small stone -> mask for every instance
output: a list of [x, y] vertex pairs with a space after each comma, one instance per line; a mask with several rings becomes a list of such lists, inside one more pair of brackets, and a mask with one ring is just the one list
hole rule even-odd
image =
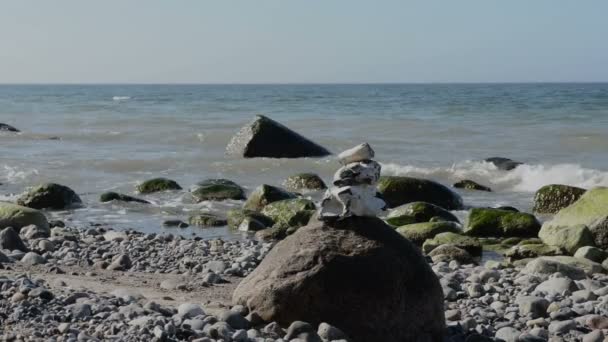
[[76, 319], [81, 319], [86, 318], [92, 315], [91, 306], [88, 304], [83, 303], [81, 304], [75, 304], [72, 309], [72, 316]]
[[564, 334], [576, 328], [576, 322], [573, 320], [566, 320], [564, 321], [555, 321], [550, 324], [548, 328], [550, 334]]
[[178, 306], [178, 315], [184, 318], [192, 318], [201, 315], [205, 315], [205, 313], [201, 305], [192, 303], [184, 303]]
[[495, 335], [496, 338], [506, 342], [518, 342], [521, 332], [518, 330], [514, 328], [510, 327], [503, 327], [498, 330]]
[[604, 341], [604, 333], [601, 331], [603, 330], [595, 330], [583, 336], [582, 342], [600, 342]]
[[323, 341], [327, 341], [346, 340], [348, 339], [344, 332], [337, 328], [327, 323], [323, 322], [318, 327], [317, 333]]

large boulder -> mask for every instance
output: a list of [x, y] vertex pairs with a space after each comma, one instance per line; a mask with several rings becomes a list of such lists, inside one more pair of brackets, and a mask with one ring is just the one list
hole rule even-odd
[[30, 225], [35, 225], [42, 229], [46, 230], [50, 232], [49, 224], [45, 215], [41, 211], [34, 209], [5, 202], [0, 202], [0, 229], [8, 227], [13, 227], [18, 233], [21, 228]]
[[182, 188], [178, 183], [173, 180], [168, 179], [160, 177], [161, 178], [156, 178], [145, 181], [137, 186], [137, 190], [142, 194], [146, 194], [164, 191], [175, 190], [181, 190]]
[[227, 220], [217, 215], [210, 213], [202, 212], [204, 213], [194, 214], [189, 216], [188, 223], [191, 225], [205, 228], [206, 227], [216, 227], [223, 226], [227, 225]]
[[555, 213], [577, 201], [586, 191], [585, 189], [571, 186], [555, 184], [552, 184], [541, 187], [535, 194], [534, 199], [534, 206], [533, 211], [537, 213]]
[[387, 220], [405, 216], [413, 218], [415, 222], [419, 223], [422, 222], [428, 222], [437, 217], [445, 221], [459, 222], [457, 218], [450, 212], [438, 206], [424, 202], [413, 202], [398, 207], [391, 210], [387, 216]]
[[4, 123], [0, 123], [0, 131], [18, 132], [20, 132], [19, 130], [12, 126]]
[[587, 191], [575, 202], [571, 205], [559, 211], [552, 220], [544, 223], [542, 227], [572, 227], [580, 225], [587, 226], [593, 236], [595, 245], [600, 248], [604, 249], [608, 249], [608, 187], [597, 187]]
[[229, 143], [226, 149], [227, 153], [233, 155], [238, 155], [247, 158], [259, 157], [282, 158], [323, 157], [331, 154], [327, 149], [315, 143], [277, 122], [265, 116], [257, 115], [253, 121], [242, 127]]
[[443, 340], [444, 330], [443, 295], [439, 281], [418, 249], [378, 218], [351, 217], [329, 225], [316, 221], [302, 228], [276, 245], [253, 272], [239, 284], [233, 295], [234, 303], [246, 306], [266, 321], [274, 321], [286, 325], [296, 320], [303, 320], [315, 325], [325, 322], [342, 329], [354, 341], [414, 341], [427, 342]]
[[326, 185], [323, 181], [317, 174], [311, 173], [300, 173], [288, 177], [285, 181], [284, 184], [287, 188], [298, 191], [299, 190], [320, 190], [327, 189]]
[[267, 205], [273, 202], [288, 199], [296, 198], [296, 195], [281, 188], [265, 184], [258, 187], [252, 192], [247, 200], [244, 205], [245, 209], [256, 211], [260, 211]]
[[526, 213], [522, 213], [490, 208], [475, 208], [470, 210], [469, 215], [464, 226], [463, 230], [465, 234], [473, 236], [486, 237], [536, 237], [541, 226], [537, 219], [533, 215]]
[[514, 169], [520, 165], [524, 164], [522, 163], [508, 158], [500, 157], [491, 157], [484, 160], [486, 162], [491, 163], [495, 166], [500, 170], [509, 171]]
[[463, 208], [462, 198], [457, 194], [445, 186], [436, 182], [429, 180], [409, 177], [395, 176], [382, 176], [379, 181], [378, 186], [379, 191], [390, 208], [394, 208], [401, 205], [419, 201], [433, 204], [448, 210], [457, 210]]
[[245, 193], [244, 189], [234, 182], [226, 179], [209, 179], [198, 183], [196, 188], [192, 192], [193, 197], [199, 202], [210, 200], [218, 201], [231, 199], [232, 200], [245, 200]]
[[27, 207], [37, 209], [49, 209], [60, 210], [74, 208], [82, 206], [82, 201], [78, 195], [71, 189], [69, 187], [54, 183], [47, 183], [38, 186], [28, 191], [17, 200], [17, 204]]
[[580, 248], [586, 246], [594, 246], [594, 239], [590, 230], [584, 225], [578, 225], [566, 227], [553, 226], [544, 224], [539, 232], [539, 236], [544, 243], [551, 246], [555, 246], [564, 249], [568, 254], [573, 254]]
[[460, 232], [460, 225], [454, 222], [444, 221], [438, 222], [427, 222], [405, 225], [397, 228], [397, 231], [416, 245], [421, 246], [426, 240], [434, 237], [438, 234], [448, 232], [456, 233]]

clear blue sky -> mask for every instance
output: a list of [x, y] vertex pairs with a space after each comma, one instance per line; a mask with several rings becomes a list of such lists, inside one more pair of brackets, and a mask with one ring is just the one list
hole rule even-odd
[[0, 0], [0, 83], [294, 83], [329, 82], [480, 82], [557, 81], [608, 81], [608, 0], [567, 1], [563, 0], [467, 0], [421, 1], [295, 0], [104, 0], [94, 1], [72, 0]]

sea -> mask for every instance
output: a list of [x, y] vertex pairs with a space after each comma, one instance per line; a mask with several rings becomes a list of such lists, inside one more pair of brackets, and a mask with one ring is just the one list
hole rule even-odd
[[[238, 201], [195, 203], [188, 192], [196, 182], [211, 178], [228, 178], [241, 185], [249, 192], [262, 183], [281, 186], [287, 176], [301, 172], [317, 172], [328, 184], [339, 165], [335, 157], [294, 159], [242, 158], [226, 155], [225, 148], [233, 135], [259, 113], [276, 120], [336, 153], [363, 142], [371, 143], [384, 175], [401, 175], [431, 179], [450, 187], [456, 181], [470, 179], [492, 188], [493, 192], [458, 190], [468, 207], [511, 205], [523, 211], [531, 211], [535, 191], [546, 184], [564, 184], [587, 188], [608, 185], [608, 83], [536, 84], [380, 84], [224, 85], [0, 85], [0, 121], [20, 129], [21, 133], [0, 132], [0, 200], [14, 200], [28, 188], [43, 182], [54, 182], [69, 186], [81, 196], [86, 206], [76, 210], [47, 213], [52, 217], [63, 219], [68, 225], [85, 228], [94, 225], [159, 233], [164, 232], [205, 237], [242, 238], [242, 234], [225, 228], [163, 228], [162, 222], [168, 219], [186, 219], [190, 214], [202, 211], [223, 214], [229, 209], [243, 205]], [[185, 190], [141, 196], [136, 191], [136, 185], [147, 179], [160, 176], [175, 179]], [[99, 194], [109, 190], [146, 198], [151, 204], [99, 203]], [[512, 171], [501, 171], [483, 159], [496, 156], [509, 158], [525, 163]], [[312, 200], [320, 200], [321, 192], [303, 193]], [[466, 211], [458, 211], [456, 215], [465, 220]]]

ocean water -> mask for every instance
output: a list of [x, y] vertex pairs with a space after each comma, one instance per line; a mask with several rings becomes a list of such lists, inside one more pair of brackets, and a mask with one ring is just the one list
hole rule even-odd
[[[221, 212], [242, 204], [237, 201], [193, 203], [187, 190], [198, 181], [218, 177], [232, 179], [250, 191], [263, 182], [279, 186], [288, 175], [299, 172], [316, 172], [328, 182], [339, 165], [332, 157], [316, 159], [243, 159], [225, 155], [225, 147], [234, 133], [257, 114], [267, 115], [335, 152], [365, 141], [372, 145], [386, 175], [405, 175], [432, 179], [447, 185], [466, 178], [491, 187], [495, 192], [458, 191], [468, 206], [511, 205], [526, 211], [531, 210], [533, 193], [543, 185], [557, 183], [586, 187], [608, 185], [608, 84], [499, 84], [375, 85], [0, 85], [0, 122], [18, 127], [23, 133], [0, 133], [0, 199], [11, 200], [30, 187], [42, 182], [56, 182], [70, 186], [78, 192], [87, 206], [74, 211], [50, 213], [74, 225], [102, 224], [122, 229], [131, 228], [148, 232], [170, 231], [207, 236], [239, 237], [224, 228], [179, 230], [161, 228], [162, 220], [173, 218], [186, 219], [190, 212], [201, 211]], [[99, 193], [110, 190], [136, 195], [135, 186], [143, 180], [159, 176], [169, 177], [181, 184], [186, 191], [140, 196], [154, 202], [150, 206], [98, 202]], [[493, 156], [507, 157], [526, 163], [512, 171], [501, 171], [481, 160]], [[319, 199], [320, 193], [308, 193], [309, 198]]]

